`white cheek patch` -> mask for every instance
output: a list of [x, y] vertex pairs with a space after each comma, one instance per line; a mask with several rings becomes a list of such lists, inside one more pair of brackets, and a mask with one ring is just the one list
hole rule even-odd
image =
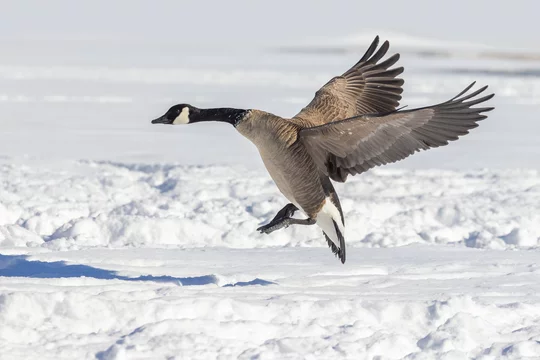
[[184, 107], [180, 113], [173, 122], [174, 125], [184, 124], [188, 124], [189, 122], [189, 109], [188, 107]]

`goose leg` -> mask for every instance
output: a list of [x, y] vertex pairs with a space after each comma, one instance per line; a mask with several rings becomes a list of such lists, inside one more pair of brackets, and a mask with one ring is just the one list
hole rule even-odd
[[266, 233], [267, 234], [268, 234], [274, 231], [282, 228], [285, 227], [285, 228], [291, 225], [312, 225], [316, 223], [316, 220], [311, 218], [303, 219], [286, 218], [270, 227], [259, 231]]
[[282, 227], [272, 229], [277, 225], [284, 220], [290, 218], [298, 209], [294, 204], [290, 203], [283, 207], [269, 223], [258, 228], [257, 227], [257, 231], [268, 234]]
[[295, 219], [290, 217], [299, 209], [293, 204], [288, 204], [281, 210], [278, 213], [271, 222], [266, 225], [259, 227], [257, 230], [263, 233], [269, 234], [274, 231], [293, 224], [300, 225], [312, 225], [316, 223], [316, 220], [311, 218], [305, 219]]

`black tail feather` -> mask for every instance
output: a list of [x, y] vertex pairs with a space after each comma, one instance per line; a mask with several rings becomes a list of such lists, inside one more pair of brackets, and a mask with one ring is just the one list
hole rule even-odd
[[323, 232], [325, 236], [327, 242], [333, 253], [339, 258], [343, 265], [345, 263], [346, 259], [346, 252], [345, 241], [343, 235], [339, 229], [338, 224], [334, 221], [333, 220], [335, 230], [338, 236], [339, 241], [341, 246], [337, 247], [328, 236], [327, 234]]
[[340, 250], [331, 240], [326, 233], [323, 232], [324, 235], [328, 244], [328, 245], [331, 249], [333, 253], [337, 256], [340, 251]]

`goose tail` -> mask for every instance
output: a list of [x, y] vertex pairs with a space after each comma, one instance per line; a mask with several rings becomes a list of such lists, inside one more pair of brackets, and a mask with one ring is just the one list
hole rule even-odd
[[329, 247], [332, 251], [340, 260], [344, 264], [346, 260], [345, 231], [344, 219], [343, 214], [338, 196], [329, 180], [327, 180], [328, 184], [324, 184], [325, 189], [328, 189], [328, 194], [321, 209], [317, 215], [316, 221], [318, 226], [322, 229]]

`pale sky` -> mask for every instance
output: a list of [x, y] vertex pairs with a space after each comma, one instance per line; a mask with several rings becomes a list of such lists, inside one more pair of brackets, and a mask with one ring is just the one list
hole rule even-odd
[[429, 0], [411, 1], [387, 0], [383, 1], [296, 1], [288, 0], [258, 1], [239, 0], [217, 1], [156, 1], [126, 0], [116, 1], [26, 0], [10, 1], [2, 0], [0, 16], [0, 39], [34, 38], [56, 39], [60, 38], [91, 39], [171, 41], [171, 46], [180, 43], [222, 44], [226, 42], [237, 42], [274, 45], [289, 44], [314, 36], [345, 36], [368, 30], [385, 30], [423, 37], [437, 38], [442, 40], [465, 41], [509, 48], [525, 48], [540, 49], [540, 23], [538, 19], [540, 2], [531, 0], [496, 1], [488, 0], [462, 1], [433, 1]]

